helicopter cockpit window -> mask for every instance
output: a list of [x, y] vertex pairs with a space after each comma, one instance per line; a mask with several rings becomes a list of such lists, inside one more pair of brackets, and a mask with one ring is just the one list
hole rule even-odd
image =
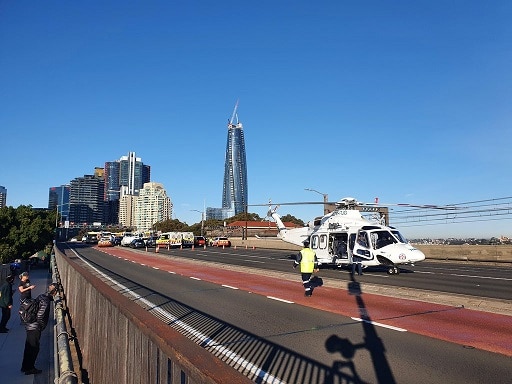
[[397, 238], [399, 242], [406, 244], [408, 243], [408, 240], [397, 230], [391, 230], [392, 234]]
[[372, 241], [372, 245], [375, 249], [379, 249], [388, 245], [393, 244], [398, 242], [396, 238], [388, 231], [386, 230], [381, 230], [383, 231], [378, 231], [372, 232], [371, 237]]

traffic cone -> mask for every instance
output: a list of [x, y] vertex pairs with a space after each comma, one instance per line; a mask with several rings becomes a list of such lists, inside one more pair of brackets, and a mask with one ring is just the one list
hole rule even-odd
[[192, 250], [196, 249], [195, 248], [193, 244], [192, 246]]
[[155, 253], [159, 253], [159, 246], [156, 246], [155, 251]]

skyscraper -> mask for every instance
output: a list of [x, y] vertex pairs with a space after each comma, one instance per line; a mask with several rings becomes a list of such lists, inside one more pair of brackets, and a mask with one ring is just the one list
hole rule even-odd
[[62, 185], [58, 187], [52, 187], [49, 189], [49, 193], [48, 210], [56, 210], [60, 220], [62, 224], [69, 219], [70, 205], [70, 185]]
[[95, 175], [85, 175], [82, 177], [76, 178], [70, 182], [70, 198], [69, 196], [70, 207], [69, 220], [77, 225], [91, 225], [94, 223], [105, 223], [105, 215], [104, 186], [103, 169], [95, 169]]
[[0, 208], [5, 207], [6, 207], [6, 204], [7, 190], [5, 187], [1, 186], [0, 187]]
[[152, 230], [154, 225], [159, 222], [170, 219], [172, 216], [172, 204], [171, 200], [167, 195], [165, 190], [162, 184], [153, 182], [143, 184], [145, 185], [140, 191], [139, 195], [136, 199], [136, 204], [134, 222], [136, 228], [140, 231], [145, 231]]
[[143, 187], [144, 183], [150, 182], [150, 166], [143, 164], [141, 158], [136, 157], [135, 152], [129, 152], [127, 156], [123, 156], [118, 160], [105, 163], [105, 199], [107, 202], [107, 223], [117, 223], [119, 218], [119, 200], [123, 194], [136, 196]]
[[222, 208], [207, 208], [206, 215], [207, 219], [224, 219], [235, 215], [245, 211], [246, 204], [248, 203], [248, 195], [247, 176], [246, 157], [243, 125], [239, 122], [237, 113], [238, 101], [234, 109], [232, 116], [227, 125], [228, 129], [225, 160], [225, 166], [223, 183]]

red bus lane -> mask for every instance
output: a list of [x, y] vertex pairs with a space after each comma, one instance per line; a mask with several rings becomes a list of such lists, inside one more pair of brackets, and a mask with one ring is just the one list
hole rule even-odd
[[[365, 293], [363, 288], [355, 281], [349, 282], [340, 281], [340, 288], [322, 286], [315, 289], [312, 298], [304, 297], [299, 273], [294, 280], [277, 276], [273, 278], [261, 278], [262, 272], [258, 274], [247, 272], [242, 266], [235, 270], [230, 267], [223, 268], [220, 264], [209, 263], [142, 252], [137, 252], [120, 248], [97, 248], [103, 252], [121, 258], [188, 277], [192, 277], [220, 285], [229, 285], [245, 291], [289, 301], [302, 305], [358, 319], [404, 329], [410, 332], [512, 357], [512, 316], [490, 313], [451, 306]], [[359, 303], [364, 302], [364, 308], [360, 308]]]

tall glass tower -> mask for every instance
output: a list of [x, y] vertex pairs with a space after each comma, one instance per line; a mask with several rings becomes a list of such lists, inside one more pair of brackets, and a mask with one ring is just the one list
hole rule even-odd
[[48, 209], [54, 211], [56, 210], [62, 223], [69, 219], [70, 207], [70, 185], [62, 185], [58, 187], [51, 187], [49, 190], [49, 196]]
[[237, 110], [238, 106], [238, 101], [234, 109], [233, 114], [228, 124], [228, 132], [226, 150], [222, 202], [222, 208], [227, 211], [228, 217], [232, 216], [245, 211], [245, 207], [248, 202], [248, 197], [247, 174], [245, 144], [243, 126], [238, 120]]
[[141, 158], [136, 157], [135, 152], [129, 152], [127, 156], [123, 156], [118, 160], [105, 163], [105, 190], [104, 197], [107, 204], [107, 212], [106, 223], [119, 223], [119, 202], [122, 196], [127, 194], [137, 196], [145, 183], [150, 182], [150, 166], [143, 164]]

